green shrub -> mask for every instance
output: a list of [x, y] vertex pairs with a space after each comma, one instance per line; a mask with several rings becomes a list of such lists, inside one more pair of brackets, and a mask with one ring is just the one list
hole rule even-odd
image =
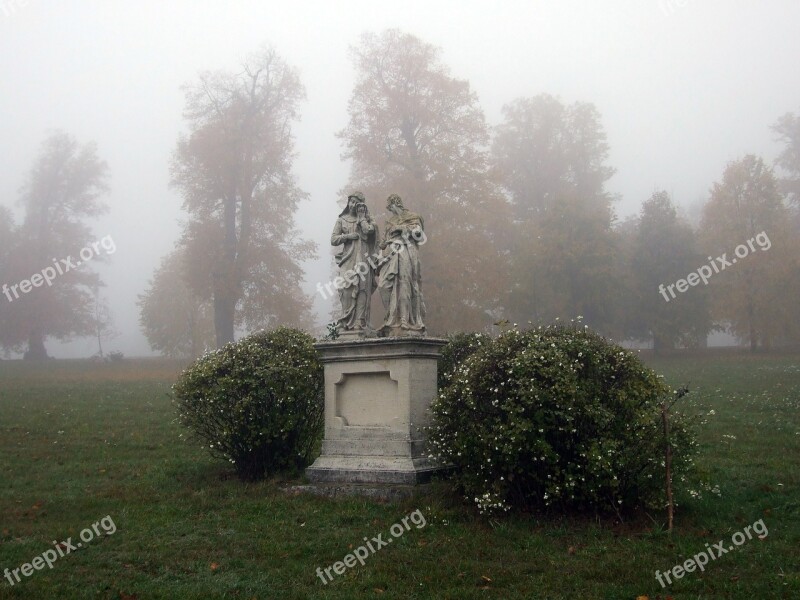
[[323, 425], [323, 372], [311, 336], [301, 331], [288, 328], [259, 332], [204, 356], [185, 371], [173, 387], [180, 422], [215, 455], [231, 461], [241, 479], [258, 479], [276, 472], [298, 470], [310, 462], [317, 447]]
[[474, 332], [462, 333], [452, 334], [448, 336], [448, 343], [442, 348], [438, 364], [438, 386], [440, 389], [446, 387], [451, 381], [456, 368], [467, 358], [486, 344], [490, 343], [492, 338], [485, 334]]
[[[511, 329], [470, 356], [456, 369], [451, 381], [433, 404], [429, 437], [432, 456], [454, 466], [453, 476], [466, 497], [477, 504], [481, 512], [558, 506], [563, 508], [621, 510], [664, 503], [664, 446], [659, 403], [673, 392], [633, 354], [591, 332], [562, 327], [546, 327], [523, 332]], [[684, 416], [673, 413], [671, 423], [674, 482], [691, 466], [696, 442]]]

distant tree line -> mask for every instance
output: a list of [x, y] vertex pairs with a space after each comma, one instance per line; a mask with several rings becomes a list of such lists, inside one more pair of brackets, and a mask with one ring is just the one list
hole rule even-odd
[[[589, 327], [614, 338], [651, 342], [657, 350], [704, 345], [710, 331], [727, 330], [755, 350], [800, 342], [800, 112], [782, 116], [772, 128], [784, 147], [773, 168], [752, 154], [731, 162], [712, 186], [698, 223], [690, 223], [667, 192], [655, 189], [636, 216], [619, 221], [607, 183], [614, 173], [600, 113], [591, 102], [568, 104], [548, 94], [511, 100], [503, 109], [502, 123], [489, 125], [469, 82], [452, 76], [437, 47], [397, 30], [366, 34], [350, 49], [357, 78], [348, 104], [348, 124], [337, 134], [352, 168], [340, 197], [357, 188], [365, 193], [373, 215], [384, 215], [387, 194], [396, 192], [427, 219], [423, 277], [430, 333], [489, 330], [499, 321], [540, 324], [580, 317]], [[302, 262], [316, 255], [316, 243], [300, 238], [294, 219], [298, 203], [308, 196], [298, 187], [292, 168], [295, 153], [292, 129], [304, 91], [298, 75], [272, 48], [263, 48], [234, 71], [207, 72], [185, 88], [187, 133], [176, 142], [170, 177], [186, 212], [182, 235], [139, 298], [141, 326], [152, 347], [169, 356], [194, 356], [234, 340], [236, 332], [283, 325], [313, 327], [312, 300], [301, 291]], [[0, 206], [0, 282], [16, 282], [89, 239], [85, 221], [106, 209], [97, 197], [105, 190], [106, 168], [91, 145], [81, 148], [67, 135], [58, 133], [47, 141], [22, 193], [25, 220], [17, 226], [10, 212]], [[97, 276], [84, 268], [19, 302], [0, 301], [0, 345], [7, 350], [26, 349], [31, 357], [45, 357], [44, 339], [93, 334], [97, 329]], [[749, 250], [747, 256], [701, 279], [725, 253], [729, 261], [743, 243]], [[752, 245], [759, 234], [770, 244]]]

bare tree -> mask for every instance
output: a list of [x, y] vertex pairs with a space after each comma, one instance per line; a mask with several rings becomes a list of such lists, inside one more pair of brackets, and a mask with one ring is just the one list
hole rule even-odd
[[300, 261], [314, 256], [315, 244], [300, 239], [292, 219], [298, 203], [307, 196], [296, 185], [291, 169], [294, 156], [291, 123], [297, 118], [296, 105], [305, 95], [297, 74], [270, 48], [249, 57], [239, 72], [203, 73], [197, 83], [186, 87], [186, 107], [184, 115], [190, 127], [189, 135], [179, 140], [172, 164], [172, 182], [182, 192], [184, 209], [191, 215], [185, 226], [182, 240], [189, 258], [187, 272], [189, 285], [199, 297], [213, 300], [217, 346], [233, 341], [235, 329], [239, 324], [251, 329], [277, 324], [309, 325], [311, 321], [311, 301], [298, 286], [303, 274]]

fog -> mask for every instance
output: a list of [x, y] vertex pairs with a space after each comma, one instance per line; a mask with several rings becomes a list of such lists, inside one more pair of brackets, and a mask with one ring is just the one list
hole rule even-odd
[[[310, 2], [294, 3], [186, 1], [159, 2], [0, 0], [0, 203], [17, 211], [19, 191], [46, 135], [55, 128], [73, 134], [79, 142], [95, 141], [110, 171], [109, 213], [92, 224], [96, 240], [111, 235], [117, 248], [110, 263], [97, 266], [107, 285], [107, 294], [119, 335], [107, 347], [133, 357], [152, 354], [138, 323], [137, 295], [143, 292], [161, 258], [171, 250], [181, 231], [181, 198], [169, 185], [169, 165], [179, 134], [184, 131], [182, 84], [194, 82], [202, 70], [235, 69], [245, 56], [268, 42], [291, 65], [298, 68], [308, 96], [300, 107], [302, 121], [295, 126], [295, 171], [300, 188], [310, 194], [295, 217], [304, 237], [319, 243], [318, 259], [305, 263], [305, 291], [313, 296], [316, 283], [330, 279], [329, 233], [339, 211], [338, 192], [347, 181], [350, 166], [341, 159], [342, 146], [334, 134], [347, 124], [347, 106], [355, 75], [347, 50], [365, 32], [397, 27], [443, 49], [441, 58], [455, 76], [469, 81], [491, 126], [500, 123], [502, 106], [518, 97], [549, 93], [568, 103], [593, 102], [601, 114], [611, 150], [609, 164], [617, 169], [607, 188], [621, 199], [615, 205], [618, 219], [634, 213], [656, 188], [666, 189], [691, 216], [729, 162], [751, 152], [771, 162], [780, 150], [769, 127], [782, 115], [800, 108], [800, 79], [798, 75], [800, 4], [791, 0], [759, 2], [695, 0], [560, 1]], [[88, 356], [96, 351], [96, 341], [89, 338], [62, 344], [48, 339], [48, 351], [55, 357]], [[315, 296], [318, 324], [326, 323], [333, 304]]]

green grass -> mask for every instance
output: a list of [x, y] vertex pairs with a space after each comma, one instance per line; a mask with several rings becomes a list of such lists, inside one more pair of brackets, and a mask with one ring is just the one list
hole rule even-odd
[[[701, 433], [702, 453], [698, 464], [722, 495], [703, 491], [700, 500], [680, 495], [674, 534], [663, 532], [663, 513], [626, 520], [521, 515], [487, 522], [440, 483], [426, 494], [394, 505], [359, 499], [329, 499], [283, 493], [280, 480], [247, 485], [232, 477], [226, 465], [210, 458], [205, 450], [182, 441], [168, 393], [180, 366], [166, 361], [128, 361], [114, 366], [64, 360], [37, 367], [15, 362], [0, 362], [0, 570], [17, 568], [53, 546], [51, 540], [77, 539], [80, 531], [110, 514], [118, 531], [93, 541], [12, 587], [0, 578], [0, 598], [205, 598], [498, 598], [742, 598], [800, 598], [800, 355], [755, 356], [728, 352], [648, 361], [674, 385], [689, 383], [692, 393], [684, 400], [692, 412], [713, 412]], [[754, 539], [662, 590], [653, 576], [656, 568], [664, 572], [721, 539], [728, 543], [733, 533], [762, 518], [770, 531], [765, 540]], [[386, 538], [391, 525], [418, 508], [426, 516], [426, 527], [411, 530], [326, 586], [315, 575], [379, 532]]]

